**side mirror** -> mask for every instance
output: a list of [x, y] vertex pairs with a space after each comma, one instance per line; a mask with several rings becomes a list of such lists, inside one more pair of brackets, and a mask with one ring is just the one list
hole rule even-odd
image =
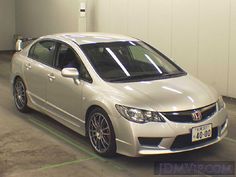
[[61, 73], [63, 77], [72, 78], [75, 80], [78, 78], [79, 74], [78, 70], [75, 68], [66, 68], [62, 69]]

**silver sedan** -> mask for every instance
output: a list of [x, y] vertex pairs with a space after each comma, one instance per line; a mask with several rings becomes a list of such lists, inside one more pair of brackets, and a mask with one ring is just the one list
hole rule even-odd
[[103, 156], [111, 156], [118, 153], [130, 156], [137, 156], [181, 152], [201, 148], [216, 143], [226, 136], [228, 120], [224, 102], [215, 90], [193, 77], [156, 49], [144, 42], [127, 36], [93, 33], [75, 34], [58, 34], [41, 37], [13, 56], [11, 81], [15, 104], [18, 110], [22, 112], [27, 112], [32, 109], [45, 113], [78, 133], [88, 137], [92, 146], [97, 153]]

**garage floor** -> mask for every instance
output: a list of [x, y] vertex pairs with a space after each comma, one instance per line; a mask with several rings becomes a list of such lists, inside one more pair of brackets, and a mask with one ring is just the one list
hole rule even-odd
[[136, 177], [144, 177], [154, 176], [154, 162], [162, 160], [183, 160], [206, 161], [236, 161], [236, 101], [231, 99], [226, 99], [230, 120], [229, 129], [229, 133], [225, 139], [218, 144], [202, 149], [190, 152], [168, 155], [164, 155], [136, 158], [132, 158], [119, 155], [111, 159], [105, 159], [96, 155], [91, 148], [87, 139], [79, 135], [48, 117], [33, 110], [30, 114], [23, 114], [18, 112], [14, 106], [9, 82], [11, 54], [7, 53], [0, 53], [0, 177], [86, 177]]

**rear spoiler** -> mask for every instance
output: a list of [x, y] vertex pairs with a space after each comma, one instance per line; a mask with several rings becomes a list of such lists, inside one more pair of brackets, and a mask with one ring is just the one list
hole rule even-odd
[[15, 48], [18, 53], [20, 51], [30, 44], [35, 40], [38, 38], [18, 38], [16, 41], [16, 46], [15, 47], [17, 48]]

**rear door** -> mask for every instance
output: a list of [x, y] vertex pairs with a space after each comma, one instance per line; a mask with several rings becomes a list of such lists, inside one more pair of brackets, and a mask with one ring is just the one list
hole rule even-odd
[[26, 81], [27, 92], [29, 96], [29, 97], [34, 104], [39, 107], [43, 107], [45, 106], [46, 96], [46, 83], [48, 80], [48, 69], [49, 71], [51, 66], [52, 68], [53, 61], [55, 54], [55, 42], [53, 41], [48, 40], [44, 40], [36, 43], [32, 46], [29, 52], [28, 59], [25, 61], [24, 66], [24, 77]]

